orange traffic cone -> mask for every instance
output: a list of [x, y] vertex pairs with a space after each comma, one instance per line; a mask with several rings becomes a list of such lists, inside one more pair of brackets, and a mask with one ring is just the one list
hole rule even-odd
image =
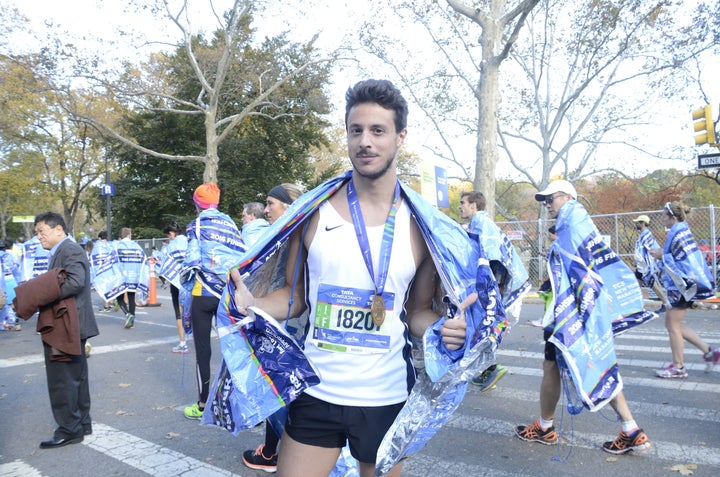
[[148, 261], [150, 265], [150, 273], [149, 294], [147, 304], [144, 306], [161, 306], [157, 301], [156, 277], [155, 270], [155, 266], [156, 260], [150, 259]]

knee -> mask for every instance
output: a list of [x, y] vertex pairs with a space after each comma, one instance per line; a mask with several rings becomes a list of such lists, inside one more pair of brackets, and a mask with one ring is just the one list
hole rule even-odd
[[666, 311], [665, 323], [665, 327], [667, 331], [672, 332], [676, 329], [676, 325], [669, 315], [669, 310], [667, 313]]

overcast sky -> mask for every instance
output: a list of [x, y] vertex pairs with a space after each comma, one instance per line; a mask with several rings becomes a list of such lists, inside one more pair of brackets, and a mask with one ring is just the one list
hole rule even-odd
[[[52, 22], [54, 30], [71, 32], [81, 46], [89, 48], [105, 48], [108, 57], [115, 55], [145, 59], [151, 49], [128, 47], [129, 38], [118, 45], [110, 44], [118, 39], [117, 30], [135, 31], [137, 35], [135, 42], [137, 47], [143, 31], [149, 40], [177, 38], [179, 30], [168, 21], [158, 21], [149, 14], [140, 14], [130, 11], [126, 0], [0, 0], [14, 6], [34, 22], [34, 30], [41, 32], [47, 22]], [[320, 31], [319, 45], [330, 50], [342, 43], [345, 34], [362, 24], [368, 12], [367, 4], [361, 0], [284, 0], [276, 3], [282, 8], [257, 17], [263, 20], [255, 24], [261, 36], [285, 30], [291, 31], [296, 41], [305, 41]], [[364, 57], [361, 62], [362, 68], [350, 67], [336, 73], [333, 84], [329, 90], [334, 111], [329, 119], [334, 126], [341, 127], [343, 118], [344, 92], [355, 81], [368, 77], [392, 77], [392, 73], [372, 57]], [[692, 131], [690, 108], [703, 106], [698, 98], [698, 104], [673, 109], [660, 117], [666, 117], [666, 134], [658, 135], [658, 140], [664, 140], [671, 144], [692, 144]], [[190, 8], [196, 9], [190, 16], [193, 30], [211, 31], [218, 26], [209, 9], [209, 0], [190, 0]], [[423, 133], [423, 120], [419, 112], [411, 108], [407, 145], [414, 153], [425, 154], [422, 142], [430, 136]], [[717, 80], [703, 82], [716, 114], [720, 97]], [[474, 155], [474, 136], [458, 141], [458, 147], [470, 157]], [[214, 0], [217, 12], [221, 13], [232, 4], [232, 0]], [[714, 71], [708, 68], [706, 79], [720, 69], [720, 61], [714, 61]], [[106, 44], [98, 46], [93, 38], [102, 38]], [[180, 5], [182, 0], [170, 0], [172, 5]], [[651, 170], [656, 166], [650, 163], [646, 169]], [[402, 31], [408, 31], [408, 25], [403, 25]]]

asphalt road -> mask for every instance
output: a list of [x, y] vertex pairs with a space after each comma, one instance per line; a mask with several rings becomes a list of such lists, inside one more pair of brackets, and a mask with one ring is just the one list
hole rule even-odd
[[[267, 474], [244, 467], [240, 458], [242, 451], [255, 448], [263, 439], [263, 426], [233, 436], [222, 429], [202, 425], [183, 417], [182, 408], [196, 401], [193, 352], [180, 356], [169, 351], [178, 342], [168, 292], [159, 290], [159, 307], [139, 308], [134, 329], [124, 330], [121, 313], [97, 314], [101, 335], [91, 340], [93, 347], [89, 362], [93, 408], [94, 433], [81, 444], [41, 451], [39, 442], [52, 436], [54, 424], [49, 405], [39, 336], [34, 332], [35, 320], [25, 323], [21, 332], [0, 332], [0, 476], [92, 477], [97, 476], [258, 476]], [[555, 426], [563, 428], [561, 446], [524, 443], [513, 436], [514, 425], [529, 424], [539, 416], [538, 395], [543, 346], [541, 330], [528, 323], [541, 315], [541, 304], [530, 301], [524, 304], [520, 320], [505, 337], [497, 359], [510, 370], [494, 390], [482, 393], [472, 386], [458, 411], [425, 448], [405, 464], [402, 476], [606, 476], [611, 475], [680, 476], [691, 470], [695, 477], [720, 475], [720, 366], [706, 374], [700, 353], [690, 346], [685, 353], [690, 373], [688, 380], [666, 381], [653, 376], [671, 357], [662, 317], [616, 339], [616, 347], [626, 395], [636, 419], [650, 436], [653, 448], [639, 455], [613, 456], [600, 450], [603, 441], [616, 438], [620, 425], [611, 409], [573, 416], [558, 409]], [[691, 310], [686, 321], [709, 342], [720, 344], [720, 310]], [[219, 349], [215, 341], [214, 364], [219, 360]]]

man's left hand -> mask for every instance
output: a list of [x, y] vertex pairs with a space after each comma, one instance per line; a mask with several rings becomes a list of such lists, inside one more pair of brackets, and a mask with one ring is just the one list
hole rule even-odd
[[464, 312], [464, 310], [453, 319], [447, 319], [441, 328], [442, 341], [448, 349], [452, 351], [461, 348], [465, 343], [467, 325]]

